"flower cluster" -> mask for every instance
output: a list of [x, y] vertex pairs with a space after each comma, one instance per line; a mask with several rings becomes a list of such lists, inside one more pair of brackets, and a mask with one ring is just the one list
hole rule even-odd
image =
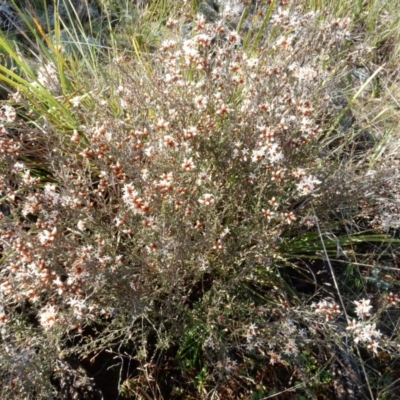
[[379, 342], [378, 340], [381, 336], [381, 332], [376, 329], [376, 324], [367, 324], [360, 322], [358, 322], [353, 319], [349, 324], [346, 329], [352, 332], [354, 338], [354, 342], [357, 343], [361, 342], [367, 344], [367, 348], [372, 350], [376, 354], [379, 346]]
[[371, 313], [372, 305], [370, 305], [370, 299], [362, 299], [359, 301], [355, 301], [356, 307], [355, 311], [358, 317], [358, 322], [354, 319], [350, 321], [346, 329], [352, 333], [355, 343], [365, 343], [368, 349], [370, 349], [376, 354], [380, 343], [379, 339], [383, 336], [380, 331], [376, 329], [376, 323], [370, 323], [369, 324], [370, 320], [366, 320], [366, 317], [370, 317]]
[[48, 63], [39, 67], [37, 77], [38, 82], [50, 92], [56, 95], [60, 90], [60, 84], [59, 77], [56, 65], [53, 63]]
[[315, 309], [315, 313], [324, 317], [326, 321], [329, 321], [333, 319], [336, 314], [340, 314], [340, 309], [338, 305], [331, 301], [325, 300], [321, 300], [321, 301], [311, 306]]

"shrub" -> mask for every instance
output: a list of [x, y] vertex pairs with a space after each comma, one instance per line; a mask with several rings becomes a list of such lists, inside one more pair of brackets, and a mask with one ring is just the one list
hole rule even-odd
[[[2, 262], [0, 277], [1, 297], [3, 396], [17, 398], [55, 396], [57, 385], [63, 396], [83, 396], [79, 390], [62, 392], [66, 374], [86, 374], [71, 367], [73, 358], [93, 362], [107, 352], [118, 358], [121, 370], [118, 387], [125, 396], [160, 398], [191, 392], [202, 398], [271, 395], [294, 388], [313, 398], [323, 391], [324, 384], [358, 397], [362, 379], [366, 379], [370, 396], [374, 393], [364, 366], [371, 356], [397, 351], [397, 334], [390, 325], [385, 335], [377, 324], [387, 321], [388, 309], [399, 302], [396, 293], [377, 290], [375, 298], [367, 298], [369, 282], [360, 288], [335, 269], [334, 258], [348, 267], [356, 264], [363, 253], [379, 260], [373, 242], [390, 246], [398, 212], [398, 174], [388, 174], [385, 160], [373, 158], [375, 143], [360, 152], [355, 139], [357, 130], [342, 132], [336, 125], [350, 107], [335, 110], [335, 97], [339, 89], [355, 103], [363, 90], [354, 91], [345, 80], [352, 67], [351, 22], [348, 18], [328, 19], [321, 13], [283, 6], [275, 11], [263, 34], [250, 31], [245, 38], [222, 23], [208, 23], [201, 14], [194, 19], [190, 36], [179, 36], [179, 23], [169, 19], [170, 35], [151, 55], [137, 51], [114, 58], [109, 64], [60, 56], [54, 43], [49, 45], [48, 60], [35, 72], [26, 69], [23, 78], [4, 68], [2, 78], [19, 89], [3, 107], [1, 117], [2, 218], [1, 223]], [[335, 376], [343, 363], [352, 372], [352, 379]], [[325, 283], [318, 280], [318, 269], [327, 276]], [[365, 171], [376, 180], [365, 181]], [[141, 367], [134, 371], [128, 363]]]

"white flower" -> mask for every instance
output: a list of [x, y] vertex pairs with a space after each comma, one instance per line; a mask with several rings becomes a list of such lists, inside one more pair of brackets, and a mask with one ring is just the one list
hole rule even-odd
[[82, 220], [79, 220], [77, 224], [77, 226], [78, 230], [83, 231], [86, 229], [87, 225], [86, 221]]
[[359, 318], [363, 318], [367, 316], [370, 316], [370, 312], [369, 312], [372, 308], [372, 306], [370, 304], [370, 299], [361, 299], [363, 300], [353, 302], [356, 304], [356, 314], [357, 314]]
[[64, 291], [65, 289], [65, 285], [64, 283], [58, 275], [57, 277], [53, 282], [53, 284], [57, 287], [57, 291], [60, 296]]
[[297, 184], [297, 189], [300, 195], [307, 195], [311, 193], [315, 190], [316, 186], [320, 184], [321, 182], [313, 176], [309, 175], [310, 176], [306, 176], [302, 177], [299, 184]]
[[271, 145], [270, 146], [268, 150], [269, 156], [269, 162], [273, 164], [274, 164], [282, 160], [283, 160], [284, 156], [282, 152], [277, 149], [279, 149], [279, 145], [275, 143]]
[[16, 102], [18, 103], [22, 101], [22, 93], [20, 89], [18, 89], [15, 93], [11, 94], [11, 98]]
[[247, 342], [251, 342], [253, 339], [255, 335], [256, 337], [258, 326], [252, 323], [247, 330], [247, 332], [246, 336]]
[[0, 111], [0, 121], [11, 122], [13, 122], [14, 121], [16, 117], [16, 113], [14, 108], [13, 107], [9, 105], [4, 105]]
[[42, 86], [48, 90], [53, 93], [58, 91], [60, 87], [58, 76], [58, 72], [56, 67], [54, 63], [47, 63], [39, 68], [38, 73], [38, 81]]
[[84, 300], [81, 300], [72, 298], [68, 300], [68, 302], [72, 309], [75, 316], [79, 318], [83, 317], [86, 313], [87, 307], [84, 303]]
[[262, 209], [262, 212], [263, 216], [267, 218], [269, 222], [271, 220], [273, 220], [271, 219], [275, 216], [275, 212], [274, 212], [269, 209]]
[[370, 349], [376, 354], [377, 354], [377, 351], [379, 343], [376, 341], [370, 341], [367, 346]]
[[212, 205], [215, 201], [214, 196], [211, 194], [204, 194], [203, 197], [198, 200], [199, 203], [206, 206]]
[[57, 234], [57, 229], [55, 226], [51, 232], [48, 230], [44, 230], [38, 234], [38, 238], [40, 242], [43, 246], [47, 246], [53, 241]]
[[[162, 42], [161, 47], [160, 46], [161, 51], [165, 51], [173, 49], [176, 45], [176, 41], [167, 39]], [[168, 25], [168, 22], [167, 23]]]
[[181, 166], [182, 166], [182, 170], [185, 171], [191, 170], [195, 168], [195, 163], [194, 165], [193, 158], [191, 157], [188, 159], [185, 158], [184, 161]]
[[13, 173], [17, 173], [25, 170], [26, 168], [25, 164], [21, 162], [16, 162], [14, 165], [13, 169], [12, 170]]
[[250, 58], [249, 57], [246, 61], [247, 66], [251, 69], [255, 69], [258, 65], [259, 63], [259, 59], [254, 57]]
[[186, 129], [183, 129], [183, 132], [185, 140], [187, 140], [191, 139], [195, 136], [197, 135], [197, 128], [193, 126], [190, 127]]
[[270, 357], [270, 365], [274, 365], [274, 364], [282, 362], [281, 361], [281, 356], [273, 351], [269, 351], [268, 354]]
[[318, 73], [314, 68], [310, 67], [300, 67], [294, 72], [294, 76], [298, 79], [300, 80], [311, 81], [315, 80], [318, 75]]
[[220, 236], [221, 240], [223, 238], [230, 233], [230, 229], [229, 228], [225, 228], [221, 234]]
[[29, 186], [30, 185], [34, 185], [36, 183], [36, 179], [32, 177], [29, 170], [26, 170], [22, 175], [22, 180], [24, 184], [25, 185]]
[[201, 172], [199, 175], [197, 181], [196, 179], [196, 184], [199, 186], [206, 182], [206, 181], [210, 181], [211, 179], [210, 175], [205, 172]]
[[205, 110], [207, 106], [208, 100], [206, 96], [202, 95], [199, 95], [194, 98], [194, 103], [196, 107], [200, 110]]
[[223, 366], [225, 370], [229, 372], [235, 369], [237, 364], [238, 363], [234, 360], [232, 360], [228, 357], [225, 362]]
[[353, 320], [349, 322], [347, 327], [346, 330], [354, 330], [360, 326], [360, 325], [354, 318]]
[[199, 55], [199, 51], [195, 49], [195, 45], [196, 45], [194, 41], [189, 39], [185, 41], [182, 48], [184, 55], [185, 60], [187, 64], [188, 65], [189, 65], [193, 62], [198, 59]]
[[293, 339], [289, 339], [285, 346], [285, 348], [284, 353], [290, 356], [291, 355], [293, 354], [295, 356], [297, 355], [299, 351], [297, 346], [294, 340]]
[[266, 147], [262, 147], [256, 150], [253, 150], [252, 157], [251, 157], [253, 162], [258, 162], [262, 160], [264, 158], [266, 149], [264, 148]]
[[241, 41], [241, 37], [239, 35], [236, 31], [230, 31], [227, 36], [228, 41], [232, 44], [235, 45], [240, 45]]
[[76, 108], [80, 106], [82, 98], [82, 96], [74, 96], [74, 97], [70, 99], [70, 101], [73, 107]]
[[[373, 338], [379, 339], [378, 338], [382, 335], [380, 331], [376, 329], [376, 324], [368, 324], [363, 326], [362, 324], [358, 323], [355, 328], [354, 331], [354, 341], [355, 343], [364, 342], [371, 344]], [[377, 344], [375, 346], [375, 343], [372, 347], [368, 346], [370, 348], [375, 352]]]
[[193, 40], [201, 46], [205, 47], [209, 47], [211, 43], [212, 39], [209, 35], [203, 34], [199, 34], [195, 36]]
[[55, 324], [57, 315], [57, 312], [54, 306], [48, 305], [46, 307], [42, 309], [39, 313], [39, 317], [40, 323], [45, 329], [49, 329], [50, 328]]
[[61, 203], [61, 199], [59, 194], [57, 193], [55, 184], [51, 184], [49, 183], [45, 185], [44, 190], [44, 196], [46, 200], [47, 201], [53, 205], [57, 205]]

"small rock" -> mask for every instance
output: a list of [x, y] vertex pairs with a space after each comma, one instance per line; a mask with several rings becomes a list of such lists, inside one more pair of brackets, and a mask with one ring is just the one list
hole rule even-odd
[[200, 3], [198, 8], [198, 12], [204, 16], [207, 22], [212, 22], [212, 23], [217, 21], [222, 18], [221, 17], [219, 13], [207, 2], [206, 3], [205, 1]]
[[353, 68], [350, 73], [351, 77], [356, 80], [360, 82], [358, 83], [364, 83], [369, 79], [371, 75], [369, 71], [366, 68], [362, 67], [356, 67], [358, 68]]
[[9, 34], [18, 32], [21, 28], [21, 19], [18, 14], [16, 10], [12, 5], [4, 1], [0, 3], [0, 29], [4, 32]]
[[181, 38], [186, 38], [190, 36], [192, 32], [193, 28], [193, 24], [194, 23], [190, 22], [182, 25], [180, 29], [180, 34]]
[[354, 116], [353, 116], [351, 112], [348, 113], [340, 118], [338, 125], [339, 131], [344, 132], [348, 131], [353, 125], [355, 122], [356, 121]]
[[80, 55], [84, 55], [82, 54], [87, 53], [92, 49], [100, 49], [102, 45], [101, 41], [90, 36], [86, 36], [78, 35], [78, 37], [72, 37], [66, 30], [61, 30], [59, 38], [59, 42], [62, 46], [65, 52], [71, 55], [73, 54]]

